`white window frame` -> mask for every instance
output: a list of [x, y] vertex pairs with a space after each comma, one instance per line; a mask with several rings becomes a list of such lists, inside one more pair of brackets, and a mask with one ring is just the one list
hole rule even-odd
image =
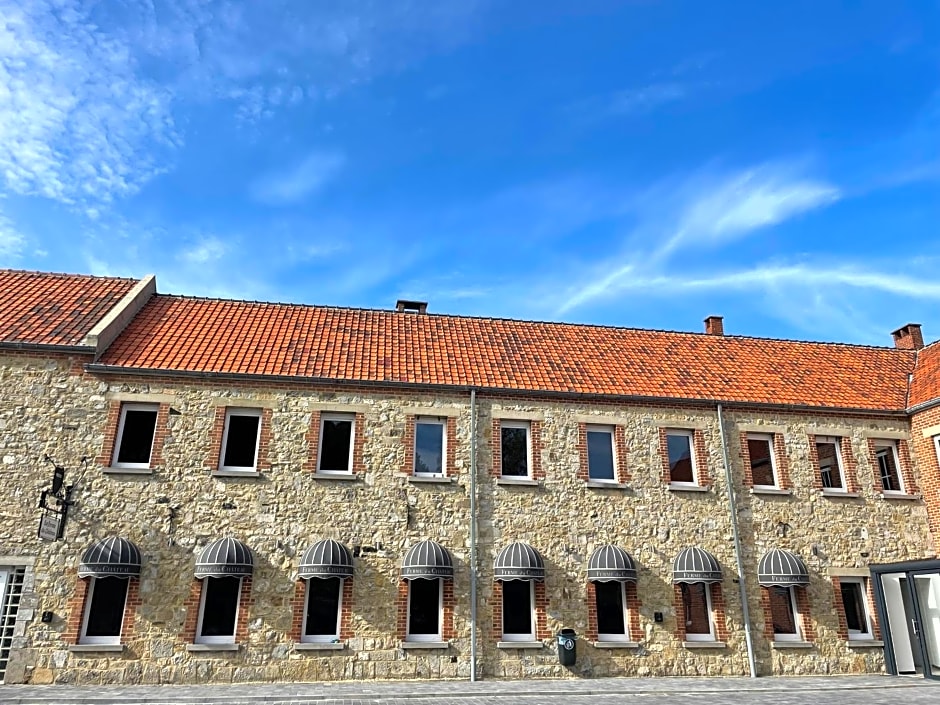
[[671, 472], [672, 470], [670, 462], [670, 484], [677, 486], [699, 486], [699, 477], [694, 439], [694, 431], [687, 429], [671, 429], [666, 429], [665, 449], [667, 460], [669, 462], [669, 455], [668, 440], [669, 436], [683, 436], [688, 438], [689, 443], [691, 470], [692, 468], [692, 482], [672, 480]]
[[[709, 633], [705, 634], [685, 633], [685, 640], [689, 641], [716, 642], [716, 632], [715, 617], [711, 594], [711, 583], [703, 583], [705, 587], [705, 596], [709, 627]], [[684, 613], [681, 618], [685, 619]], [[686, 608], [683, 603], [683, 610]], [[695, 583], [690, 583], [686, 585], [691, 585]]]
[[[447, 465], [447, 424], [446, 420], [438, 417], [416, 417], [415, 422], [414, 435], [412, 439], [413, 447], [413, 465], [412, 470], [413, 474], [428, 477], [442, 477], [446, 475], [448, 470]], [[417, 441], [418, 425], [437, 425], [441, 431], [441, 472], [430, 472], [432, 473], [419, 472], [417, 467], [418, 455]]]
[[[630, 641], [630, 633], [629, 610], [627, 604], [626, 583], [617, 581], [620, 589], [621, 600], [624, 622], [624, 632], [619, 634], [603, 633], [598, 632], [597, 637], [597, 641], [610, 642], [626, 642]], [[597, 608], [596, 601], [596, 585], [595, 588], [595, 609]], [[598, 611], [598, 625], [600, 621], [600, 616]]]
[[408, 596], [406, 620], [406, 634], [405, 641], [410, 642], [442, 642], [443, 618], [443, 578], [436, 578], [438, 585], [438, 632], [435, 634], [410, 634], [410, 627], [411, 606], [412, 594], [412, 581], [408, 580]]
[[[357, 429], [356, 426], [356, 416], [352, 413], [323, 413], [320, 418], [319, 439], [318, 444], [316, 473], [324, 475], [349, 475], [353, 473], [354, 453]], [[325, 423], [329, 421], [345, 421], [351, 424], [348, 453], [347, 466], [347, 470], [325, 470], [321, 469], [321, 461], [324, 442], [324, 433]]]
[[[814, 443], [816, 444], [818, 472], [820, 473], [820, 481], [825, 491], [835, 493], [848, 493], [848, 485], [844, 467], [841, 448], [842, 442], [842, 437], [826, 436], [815, 436]], [[836, 467], [839, 473], [841, 483], [841, 487], [826, 487], [822, 480], [822, 464], [818, 454], [818, 444], [832, 444], [835, 448]]]
[[207, 593], [207, 581], [216, 577], [235, 577], [233, 576], [210, 576], [202, 579], [202, 586], [195, 638], [193, 643], [200, 644], [234, 644], [236, 641], [236, 635], [238, 628], [238, 622], [241, 605], [241, 593], [244, 587], [242, 577], [237, 578], [239, 582], [238, 589], [238, 597], [236, 601], [236, 606], [233, 632], [231, 636], [225, 635], [203, 636], [202, 632]]
[[[873, 629], [873, 622], [869, 607], [867, 578], [861, 577], [845, 577], [839, 576], [840, 586], [848, 583], [859, 585], [861, 593], [862, 613], [868, 631], [858, 631], [849, 629], [846, 623], [849, 641], [857, 640], [864, 641], [874, 640]], [[845, 605], [843, 600], [843, 614], [845, 610]], [[842, 598], [840, 587], [840, 599]]]
[[311, 591], [310, 589], [311, 581], [319, 578], [308, 578], [306, 581], [305, 597], [301, 639], [301, 643], [332, 643], [338, 640], [341, 629], [341, 623], [343, 604], [343, 594], [345, 583], [345, 578], [339, 578], [339, 596], [337, 605], [337, 609], [335, 633], [330, 635], [321, 635], [323, 634], [311, 635], [306, 633], [307, 620], [309, 607], [309, 602]]
[[746, 440], [748, 443], [752, 440], [768, 442], [770, 454], [769, 455], [771, 466], [771, 470], [774, 482], [772, 485], [759, 484], [754, 481], [753, 486], [756, 489], [779, 489], [780, 482], [775, 454], [774, 436], [771, 434], [751, 433], [747, 433]]
[[[886, 495], [903, 495], [907, 494], [907, 489], [905, 485], [898, 452], [898, 441], [888, 440], [874, 440], [875, 457], [874, 459], [875, 467], [874, 469], [877, 474], [878, 485], [881, 492]], [[881, 478], [881, 470], [879, 456], [881, 452], [887, 450], [892, 456], [897, 477], [899, 490], [884, 490]]]
[[81, 634], [78, 644], [111, 645], [120, 645], [123, 631], [123, 623], [126, 610], [127, 599], [129, 591], [129, 579], [117, 578], [109, 578], [117, 580], [125, 580], [125, 601], [121, 611], [122, 615], [122, 619], [121, 628], [118, 635], [114, 636], [86, 636], [87, 628], [90, 615], [94, 591], [97, 582], [100, 578], [96, 576], [89, 579], [90, 583], [86, 593], [84, 611], [81, 629]]
[[528, 580], [529, 585], [530, 597], [530, 624], [533, 630], [531, 633], [507, 633], [505, 629], [506, 606], [505, 585], [504, 583], [501, 599], [502, 601], [502, 641], [507, 642], [531, 642], [536, 640], [535, 630], [537, 630], [536, 608], [535, 601], [535, 580]]
[[586, 425], [585, 441], [587, 445], [587, 433], [608, 433], [610, 437], [611, 447], [611, 454], [613, 474], [613, 478], [596, 478], [591, 476], [590, 457], [590, 448], [589, 443], [586, 450], [588, 467], [588, 481], [593, 482], [606, 482], [616, 484], [618, 481], [619, 468], [617, 462], [617, 453], [615, 433], [615, 427], [610, 425]]
[[[798, 609], [798, 604], [795, 595], [795, 586], [790, 586], [785, 588], [787, 591], [790, 603], [790, 607], [793, 617], [795, 632], [794, 634], [782, 634], [774, 633], [774, 642], [799, 642], [804, 641], [802, 625], [802, 617]], [[776, 587], [784, 587], [782, 586], [773, 586]]]
[[[218, 471], [223, 472], [230, 472], [235, 473], [240, 472], [253, 473], [257, 471], [261, 432], [263, 420], [262, 409], [256, 408], [228, 407], [225, 413], [224, 429], [220, 454]], [[228, 466], [224, 465], [226, 453], [230, 422], [232, 416], [250, 416], [258, 419], [253, 462], [251, 466]]]
[[938, 464], [940, 464], [940, 435], [938, 435], [933, 437]]
[[[122, 403], [120, 407], [120, 416], [118, 429], [113, 451], [111, 467], [117, 468], [134, 469], [150, 469], [153, 453], [153, 448], [157, 432], [156, 422], [159, 417], [159, 405], [155, 404], [141, 403]], [[119, 462], [118, 460], [123, 437], [127, 411], [149, 411], [154, 413], [155, 417], [154, 431], [148, 456], [147, 463], [139, 463]]]
[[[532, 444], [531, 423], [528, 421], [506, 420], [500, 420], [500, 461], [499, 476], [502, 478], [510, 478], [531, 479], [533, 471], [532, 462]], [[503, 461], [502, 430], [506, 428], [515, 429], [524, 429], [526, 436], [526, 454], [527, 474], [523, 476], [511, 475], [503, 475], [502, 459]]]

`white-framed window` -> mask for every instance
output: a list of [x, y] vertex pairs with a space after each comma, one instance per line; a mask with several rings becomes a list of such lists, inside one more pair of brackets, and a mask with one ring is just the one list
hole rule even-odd
[[841, 455], [841, 439], [837, 437], [823, 436], [816, 436], [815, 441], [821, 480], [823, 488], [833, 490], [846, 491], [843, 473], [843, 465]]
[[710, 585], [702, 582], [695, 583], [680, 583], [683, 606], [683, 614], [678, 617], [684, 620], [686, 641], [715, 641], [715, 629]]
[[589, 425], [586, 429], [588, 468], [588, 476], [590, 481], [616, 482], [615, 443], [614, 427], [610, 426]]
[[666, 434], [667, 453], [670, 471], [670, 482], [674, 484], [687, 485], [697, 485], [696, 461], [693, 440], [694, 436], [693, 431], [679, 430], [668, 430]]
[[595, 603], [597, 619], [598, 641], [629, 641], [628, 629], [629, 621], [626, 596], [626, 584], [618, 581], [594, 582], [595, 592]]
[[443, 592], [443, 580], [439, 578], [425, 579], [416, 578], [408, 581], [408, 608], [406, 640], [418, 642], [442, 642]]
[[774, 454], [774, 440], [772, 435], [766, 434], [749, 434], [747, 436], [747, 444], [749, 456], [752, 481], [755, 488], [778, 488], [778, 482]]
[[114, 577], [91, 577], [86, 594], [81, 634], [79, 644], [120, 645], [121, 634], [128, 591], [129, 579]]
[[205, 577], [203, 581], [195, 641], [198, 644], [234, 644], [242, 581], [240, 577], [224, 576], [222, 577]]
[[794, 592], [795, 587], [769, 586], [770, 610], [775, 641], [803, 641], [800, 627], [800, 617]]
[[315, 577], [307, 579], [304, 618], [304, 625], [300, 641], [307, 643], [331, 643], [339, 639], [342, 608], [343, 578], [337, 577]]
[[940, 435], [933, 437], [938, 464], [940, 464]]
[[256, 471], [261, 430], [262, 414], [261, 409], [246, 408], [228, 408], [226, 411], [219, 470], [233, 472]]
[[531, 440], [530, 423], [526, 421], [511, 421], [505, 420], [500, 422], [501, 464], [501, 476], [506, 477], [529, 477], [531, 473]]
[[535, 592], [534, 581], [528, 580], [511, 580], [502, 582], [502, 605], [503, 641], [535, 641]]
[[872, 624], [867, 597], [867, 582], [865, 578], [839, 577], [841, 596], [848, 632], [848, 640], [873, 640]]
[[417, 475], [442, 476], [446, 473], [446, 421], [437, 418], [419, 417], [415, 421], [414, 448], [414, 463], [413, 472]]
[[353, 453], [355, 434], [355, 416], [351, 414], [329, 414], [321, 414], [317, 469], [318, 473], [353, 473]]
[[874, 441], [876, 467], [882, 490], [886, 494], [904, 494], [906, 490], [901, 473], [896, 441]]
[[120, 411], [120, 417], [111, 467], [134, 469], [145, 469], [150, 467], [151, 457], [155, 434], [158, 412], [158, 404], [122, 403]]

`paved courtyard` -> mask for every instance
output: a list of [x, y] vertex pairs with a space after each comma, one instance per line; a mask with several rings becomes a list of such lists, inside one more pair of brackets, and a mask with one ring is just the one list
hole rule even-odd
[[822, 678], [765, 678], [756, 680], [739, 678], [679, 678], [611, 679], [580, 681], [486, 681], [475, 683], [448, 681], [429, 682], [329, 683], [261, 685], [167, 686], [0, 686], [0, 705], [108, 705], [115, 703], [141, 705], [354, 705], [495, 705], [552, 703], [574, 705], [661, 705], [670, 704], [708, 705], [772, 703], [776, 705], [861, 705], [903, 702], [907, 705], [940, 703], [940, 683], [916, 678], [896, 678], [884, 676], [835, 676]]

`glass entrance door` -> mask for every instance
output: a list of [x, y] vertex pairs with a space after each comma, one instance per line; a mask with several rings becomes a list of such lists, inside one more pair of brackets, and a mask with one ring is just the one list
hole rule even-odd
[[940, 680], [940, 570], [935, 562], [931, 560], [929, 569], [924, 569], [924, 563], [880, 567], [872, 571], [875, 582], [879, 613], [884, 627], [882, 631], [886, 642], [886, 653], [889, 670], [898, 675], [916, 675]]
[[913, 574], [914, 593], [919, 611], [919, 623], [923, 645], [923, 671], [929, 677], [940, 678], [940, 571]]

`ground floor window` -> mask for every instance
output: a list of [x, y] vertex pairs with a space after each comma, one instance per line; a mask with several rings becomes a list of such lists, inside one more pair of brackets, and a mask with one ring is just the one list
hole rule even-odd
[[442, 619], [442, 579], [416, 579], [409, 580], [408, 591], [408, 615], [406, 639], [410, 641], [441, 641], [442, 637], [441, 629]]
[[851, 578], [841, 577], [839, 581], [842, 603], [846, 621], [849, 640], [869, 640], [873, 639], [871, 623], [867, 607], [866, 592], [866, 583], [864, 578]]
[[307, 642], [318, 642], [327, 643], [338, 639], [341, 610], [343, 583], [343, 579], [338, 577], [307, 579], [304, 630], [300, 641]]
[[534, 581], [520, 580], [503, 581], [502, 588], [503, 641], [535, 641], [534, 596]]
[[712, 618], [712, 607], [709, 584], [704, 583], [680, 583], [684, 615], [680, 617], [684, 619], [686, 640], [691, 641], [711, 641], [715, 640], [714, 624]]
[[208, 577], [203, 579], [203, 584], [195, 643], [214, 644], [234, 643], [241, 587], [241, 578], [226, 576], [224, 577]]
[[768, 587], [770, 602], [770, 614], [773, 626], [774, 641], [802, 641], [802, 636], [799, 625], [799, 615], [793, 587], [771, 586]]
[[626, 603], [625, 584], [619, 581], [595, 582], [595, 602], [597, 618], [598, 641], [624, 641], [628, 640], [627, 626], [628, 622]]
[[93, 577], [89, 579], [82, 630], [79, 642], [85, 644], [119, 644], [124, 617], [129, 582], [128, 578], [108, 577]]

